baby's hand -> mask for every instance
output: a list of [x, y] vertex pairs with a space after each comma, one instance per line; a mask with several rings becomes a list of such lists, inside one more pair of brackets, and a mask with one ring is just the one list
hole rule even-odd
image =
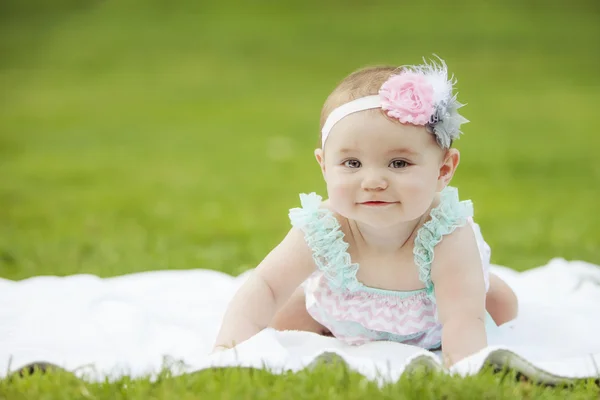
[[217, 345], [219, 346], [215, 346], [210, 354], [214, 354], [219, 352], [222, 351], [230, 349], [231, 347], [226, 346], [222, 345]]
[[451, 358], [450, 357], [447, 353], [443, 352], [442, 354], [443, 360], [443, 366], [448, 369], [453, 366], [454, 363], [453, 363]]

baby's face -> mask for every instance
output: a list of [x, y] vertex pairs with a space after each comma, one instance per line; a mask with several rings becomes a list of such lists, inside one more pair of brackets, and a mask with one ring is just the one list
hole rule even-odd
[[404, 125], [390, 120], [383, 116], [380, 110], [368, 110], [349, 115], [335, 125], [326, 142], [321, 165], [327, 185], [329, 200], [333, 209], [343, 216], [369, 225], [383, 227], [418, 219], [429, 209], [437, 191], [442, 189], [439, 181], [440, 171], [444, 157], [444, 152], [437, 144], [433, 135], [427, 132], [423, 126]]

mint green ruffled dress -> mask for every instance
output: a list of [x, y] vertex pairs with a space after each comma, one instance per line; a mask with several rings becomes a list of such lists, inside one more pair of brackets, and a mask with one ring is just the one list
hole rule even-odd
[[[419, 230], [414, 241], [414, 261], [419, 271], [419, 277], [425, 287], [412, 291], [394, 291], [368, 287], [357, 280], [358, 264], [353, 262], [347, 250], [349, 245], [345, 241], [338, 220], [331, 211], [320, 207], [322, 198], [314, 193], [300, 195], [302, 207], [291, 209], [289, 215], [292, 225], [303, 230], [307, 244], [311, 248], [317, 269], [304, 284], [307, 310], [311, 316], [329, 330], [337, 338], [349, 344], [360, 344], [377, 340], [395, 341], [418, 346], [428, 349], [438, 349], [441, 345], [442, 327], [438, 320], [434, 287], [431, 277], [431, 266], [437, 244], [457, 228], [467, 225], [471, 226], [475, 234], [481, 259], [486, 292], [489, 286], [490, 248], [484, 240], [479, 227], [473, 220], [473, 207], [471, 201], [459, 201], [457, 188], [447, 187], [442, 191], [439, 205], [431, 210], [430, 218]], [[487, 314], [486, 326], [491, 327], [495, 324]]]

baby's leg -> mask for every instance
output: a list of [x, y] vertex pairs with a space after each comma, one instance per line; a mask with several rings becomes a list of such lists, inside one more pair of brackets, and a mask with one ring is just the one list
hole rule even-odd
[[486, 308], [489, 313], [497, 325], [499, 326], [516, 318], [518, 311], [518, 301], [514, 292], [504, 281], [494, 274], [490, 274], [490, 284], [486, 300]]
[[330, 335], [329, 331], [309, 315], [306, 309], [304, 289], [300, 286], [292, 295], [288, 301], [275, 315], [271, 322], [270, 327], [280, 331], [287, 330], [295, 330], [312, 332], [323, 335]]

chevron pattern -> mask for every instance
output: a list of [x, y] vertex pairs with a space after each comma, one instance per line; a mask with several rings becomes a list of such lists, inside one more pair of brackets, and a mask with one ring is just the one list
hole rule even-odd
[[441, 340], [441, 326], [437, 321], [435, 303], [422, 291], [408, 297], [395, 297], [383, 294], [360, 292], [344, 292], [334, 291], [330, 288], [324, 275], [317, 273], [312, 276], [306, 287], [310, 294], [311, 301], [307, 303], [307, 310], [312, 317], [331, 331], [334, 336], [349, 344], [356, 345], [375, 340], [392, 340], [426, 348], [438, 347]]

